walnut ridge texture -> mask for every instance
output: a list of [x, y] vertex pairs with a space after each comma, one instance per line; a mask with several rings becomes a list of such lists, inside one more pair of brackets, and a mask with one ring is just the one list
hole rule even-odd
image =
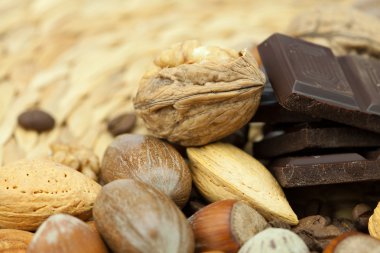
[[176, 44], [170, 49], [166, 50], [155, 60], [156, 68], [146, 73], [141, 80], [138, 92], [134, 100], [134, 105], [137, 112], [144, 121], [146, 126], [154, 135], [185, 146], [200, 146], [218, 140], [230, 134], [248, 122], [255, 112], [258, 106], [265, 81], [265, 76], [259, 69], [255, 60], [249, 52], [244, 50], [238, 53], [232, 50], [201, 46], [195, 41], [188, 41], [181, 44]]

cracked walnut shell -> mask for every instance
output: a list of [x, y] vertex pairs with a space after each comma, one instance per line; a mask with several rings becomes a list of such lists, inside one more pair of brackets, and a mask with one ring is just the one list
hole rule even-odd
[[52, 153], [52, 160], [59, 163], [63, 164], [76, 170], [87, 176], [95, 181], [99, 180], [98, 179], [98, 175], [100, 168], [99, 160], [95, 154], [91, 150], [81, 146], [74, 145], [70, 145], [59, 143], [54, 143], [50, 145]]
[[246, 124], [257, 110], [265, 81], [265, 76], [260, 70], [254, 58], [248, 51], [244, 50], [239, 53], [233, 50], [201, 46], [195, 41], [188, 41], [181, 44], [176, 44], [170, 49], [163, 52], [155, 61], [156, 69], [145, 74], [141, 81], [134, 103], [135, 108], [140, 117], [144, 120], [146, 126], [154, 135], [185, 146], [200, 146], [218, 140], [232, 133]]

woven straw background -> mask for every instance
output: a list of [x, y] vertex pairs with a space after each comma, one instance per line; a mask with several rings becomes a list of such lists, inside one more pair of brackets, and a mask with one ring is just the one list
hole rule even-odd
[[[283, 32], [289, 22], [297, 13], [330, 1], [322, 0], [299, 1], [295, 0], [264, 1], [252, 0], [233, 0], [229, 1], [217, 0], [206, 1], [196, 0], [191, 1], [155, 0], [145, 1], [131, 0], [0, 0], [0, 165], [26, 157], [29, 158], [49, 155], [49, 144], [54, 142], [77, 143], [93, 149], [100, 158], [113, 137], [106, 130], [107, 120], [121, 113], [133, 111], [132, 99], [137, 89], [140, 77], [151, 64], [155, 55], [172, 44], [188, 39], [197, 39], [204, 43], [239, 49], [258, 43], [274, 32]], [[25, 110], [36, 105], [54, 115], [56, 122], [55, 129], [47, 133], [39, 134], [21, 129], [17, 124], [17, 116]], [[139, 120], [134, 132], [145, 133], [144, 128]], [[351, 5], [350, 0], [335, 1]]]

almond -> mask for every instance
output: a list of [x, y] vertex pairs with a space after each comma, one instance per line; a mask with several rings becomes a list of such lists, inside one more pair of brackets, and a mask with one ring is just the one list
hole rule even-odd
[[34, 234], [26, 231], [17, 230], [13, 229], [0, 229], [0, 252], [26, 252], [26, 250]]
[[27, 253], [91, 253], [106, 253], [108, 252], [105, 245], [100, 237], [100, 235], [94, 231], [84, 222], [72, 216], [64, 214], [57, 214], [50, 217], [39, 227], [30, 244]]
[[33, 231], [37, 229], [40, 224], [50, 216], [57, 213], [65, 213], [73, 215], [85, 220], [91, 217], [91, 213], [94, 202], [101, 188], [101, 186], [81, 173], [61, 164], [49, 160], [40, 159], [36, 160], [25, 160], [10, 164], [0, 168], [0, 228], [8, 228]]
[[212, 202], [225, 199], [230, 199], [245, 200], [262, 215], [269, 220], [276, 219], [294, 225], [298, 223], [298, 219], [289, 204], [282, 189], [276, 180], [268, 170], [258, 161], [248, 154], [232, 145], [223, 143], [215, 143], [197, 148], [188, 148], [187, 151], [190, 161], [190, 167], [194, 182], [198, 189], [205, 198]]

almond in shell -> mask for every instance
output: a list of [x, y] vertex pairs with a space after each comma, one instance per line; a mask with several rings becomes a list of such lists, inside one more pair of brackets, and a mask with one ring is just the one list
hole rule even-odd
[[91, 217], [92, 208], [101, 186], [91, 179], [80, 173], [64, 165], [48, 160], [40, 159], [34, 160], [25, 160], [3, 166], [0, 170], [0, 228], [17, 229], [31, 231], [36, 230], [40, 224], [50, 216], [57, 213], [66, 213], [85, 220]]
[[205, 198], [212, 202], [225, 199], [230, 199], [245, 200], [261, 214], [269, 220], [276, 219], [294, 225], [298, 223], [298, 219], [289, 204], [281, 188], [276, 180], [266, 168], [258, 161], [243, 151], [229, 144], [221, 143], [214, 143], [198, 148], [188, 148], [187, 151], [190, 161], [190, 165], [194, 183]]

